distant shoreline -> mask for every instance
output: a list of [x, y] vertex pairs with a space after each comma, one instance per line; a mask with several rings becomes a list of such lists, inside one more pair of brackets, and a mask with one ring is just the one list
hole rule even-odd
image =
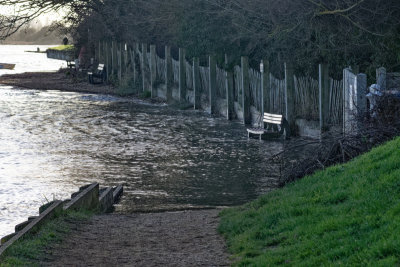
[[53, 43], [49, 44], [45, 43], [43, 44], [39, 43], [25, 42], [21, 41], [19, 42], [4, 42], [0, 43], [0, 45], [24, 45], [29, 46], [27, 45], [32, 46], [56, 46], [61, 45], [57, 43]]

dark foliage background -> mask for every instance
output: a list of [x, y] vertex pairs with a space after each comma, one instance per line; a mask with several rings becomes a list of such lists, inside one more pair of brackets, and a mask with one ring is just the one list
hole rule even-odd
[[[271, 63], [272, 71], [278, 75], [282, 70], [284, 62], [291, 61], [299, 72], [310, 74], [316, 73], [316, 66], [320, 63], [330, 63], [332, 76], [341, 76], [343, 67], [358, 65], [361, 72], [366, 72], [369, 77], [374, 77], [376, 67], [384, 65], [390, 71], [400, 71], [400, 1], [396, 0], [215, 0], [80, 0], [0, 0], [0, 5], [12, 5], [20, 7], [14, 15], [0, 16], [0, 23], [2, 36], [12, 33], [12, 29], [16, 28], [43, 12], [63, 9], [67, 11], [62, 24], [56, 25], [75, 37], [75, 41], [80, 45], [89, 43], [94, 44], [103, 39], [113, 39], [118, 41], [139, 42], [185, 47], [189, 58], [193, 56], [205, 56], [209, 54], [230, 55], [230, 63], [238, 63], [240, 54], [250, 56], [252, 66], [257, 67], [260, 59], [268, 59]], [[223, 55], [219, 61], [223, 63]]]

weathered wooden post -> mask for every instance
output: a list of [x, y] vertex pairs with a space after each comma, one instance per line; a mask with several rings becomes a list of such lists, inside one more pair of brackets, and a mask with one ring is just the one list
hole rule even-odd
[[104, 48], [103, 41], [100, 40], [99, 43], [99, 63], [104, 63], [104, 51], [105, 53]]
[[319, 67], [319, 110], [320, 130], [321, 134], [326, 131], [327, 131], [329, 115], [329, 94], [330, 86], [329, 73], [329, 69], [328, 65], [324, 64], [320, 64]]
[[215, 57], [213, 56], [209, 56], [209, 94], [210, 112], [211, 114], [215, 114], [217, 113], [216, 102], [216, 93], [217, 87], [216, 89], [217, 84], [216, 79], [216, 66], [217, 68]]
[[167, 46], [165, 48], [165, 66], [166, 70], [165, 72], [166, 78], [165, 76], [166, 89], [166, 93], [167, 101], [168, 103], [172, 102], [173, 98], [172, 97], [172, 81], [173, 77], [172, 68], [171, 47]]
[[125, 79], [127, 79], [129, 73], [128, 62], [128, 44], [124, 43], [124, 48], [123, 46], [124, 50], [123, 49], [124, 53], [124, 71]]
[[345, 135], [349, 133], [351, 134], [358, 130], [361, 125], [361, 121], [359, 119], [359, 115], [363, 115], [366, 110], [367, 105], [366, 102], [367, 78], [366, 74], [360, 74], [356, 75], [349, 69], [345, 69], [343, 72], [343, 132]]
[[112, 50], [113, 66], [113, 74], [116, 75], [117, 75], [118, 71], [118, 57], [117, 53], [118, 49], [116, 41], [113, 41], [112, 45], [113, 51]]
[[355, 83], [354, 79], [355, 79], [354, 75], [349, 68], [347, 68], [343, 70], [343, 97], [342, 95], [343, 101], [343, 116], [342, 125], [343, 129], [342, 130], [344, 135], [348, 134], [346, 133], [352, 131], [353, 125], [351, 124], [352, 110], [353, 109], [352, 104], [354, 103], [352, 98], [354, 91], [352, 91], [355, 85]]
[[234, 79], [233, 72], [226, 71], [225, 74], [226, 75], [225, 80], [226, 91], [227, 111], [227, 119], [230, 120], [234, 119], [235, 118], [234, 101], [234, 90], [233, 86]]
[[295, 116], [294, 112], [295, 104], [295, 93], [294, 78], [294, 74], [293, 69], [291, 65], [287, 63], [285, 63], [285, 117], [288, 122], [292, 131], [293, 127], [294, 129], [295, 121]]
[[269, 106], [270, 87], [269, 89], [270, 83], [270, 74], [269, 61], [267, 60], [262, 60], [260, 65], [261, 77], [261, 113], [262, 117], [263, 115], [266, 111], [269, 111]]
[[120, 43], [119, 46], [119, 48], [117, 52], [118, 58], [118, 76], [119, 86], [121, 86], [122, 82], [122, 43]]
[[110, 52], [109, 48], [109, 44], [106, 40], [104, 43], [105, 51], [106, 63], [105, 61], [106, 67], [106, 76], [107, 82], [109, 81], [110, 69], [111, 68], [110, 65], [110, 55], [109, 57]]
[[133, 50], [135, 54], [135, 60], [136, 60], [136, 55], [138, 59], [137, 63], [139, 64], [136, 64], [136, 61], [135, 62], [136, 71], [135, 74], [135, 85], [139, 85], [140, 78], [140, 74], [141, 70], [140, 71], [141, 63], [140, 53], [139, 47], [141, 46], [137, 43], [135, 43], [133, 47]]
[[99, 39], [98, 46], [97, 59], [99, 63], [101, 62], [102, 54], [102, 47], [101, 42]]
[[[136, 53], [139, 55], [140, 53], [140, 44], [139, 43], [135, 43], [135, 47], [134, 45]], [[139, 65], [140, 63], [140, 57], [139, 59]]]
[[157, 89], [155, 85], [156, 79], [156, 70], [157, 72], [156, 63], [156, 46], [154, 45], [150, 45], [150, 74], [151, 92], [151, 96], [152, 98], [157, 97]]
[[142, 80], [143, 88], [143, 92], [145, 92], [147, 88], [146, 87], [146, 66], [147, 48], [147, 44], [143, 43], [142, 44], [142, 49], [141, 66]]
[[105, 50], [104, 41], [100, 41], [99, 44], [100, 51], [99, 58], [99, 62], [97, 63], [101, 64], [101, 63], [105, 64], [105, 55], [106, 51]]
[[194, 99], [194, 109], [200, 109], [201, 107], [200, 98], [201, 100], [200, 81], [200, 75], [199, 62], [199, 58], [193, 58], [193, 81]]
[[376, 70], [376, 84], [379, 85], [381, 91], [385, 91], [387, 87], [387, 73], [386, 68], [382, 67]]
[[242, 81], [242, 85], [243, 93], [242, 91], [243, 105], [243, 123], [247, 125], [252, 123], [251, 113], [250, 108], [250, 92], [249, 71], [249, 66], [248, 57], [241, 57], [241, 61]]
[[186, 93], [187, 89], [186, 80], [186, 68], [185, 49], [181, 48], [179, 48], [179, 98], [181, 102], [187, 101], [186, 100]]
[[111, 45], [110, 50], [111, 48], [110, 54], [111, 58], [110, 58], [111, 60], [111, 64], [110, 73], [112, 76], [115, 70], [114, 67], [115, 63], [113, 62], [115, 62], [114, 51], [114, 41], [111, 41]]
[[225, 85], [226, 93], [227, 113], [227, 120], [231, 120], [235, 118], [234, 99], [234, 77], [233, 72], [226, 70], [229, 69], [229, 59], [227, 54], [225, 54]]
[[137, 77], [136, 62], [135, 58], [136, 60], [135, 44], [129, 49], [129, 54], [131, 61], [131, 69], [133, 77], [133, 82], [136, 86]]
[[[362, 73], [357, 75], [357, 109], [359, 116], [363, 116], [366, 115], [367, 109], [367, 97], [366, 99], [367, 91], [367, 75]], [[359, 117], [358, 124], [360, 128], [362, 122], [361, 121]]]

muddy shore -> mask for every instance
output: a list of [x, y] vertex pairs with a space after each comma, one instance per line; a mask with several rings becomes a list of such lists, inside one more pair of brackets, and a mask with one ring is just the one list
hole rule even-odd
[[107, 215], [97, 215], [88, 221], [75, 225], [75, 229], [63, 243], [46, 251], [46, 259], [39, 264], [43, 266], [229, 266], [230, 262], [223, 239], [217, 232], [217, 228], [219, 221], [219, 209], [211, 210], [186, 211], [155, 213], [138, 213], [126, 215], [115, 214]]
[[57, 72], [30, 72], [18, 74], [9, 74], [0, 76], [0, 84], [30, 89], [47, 90], [54, 90], [74, 92], [94, 93], [109, 94], [115, 94], [115, 88], [109, 85], [103, 84], [93, 85], [88, 83], [87, 78], [84, 74], [77, 74], [66, 69], [64, 69]]

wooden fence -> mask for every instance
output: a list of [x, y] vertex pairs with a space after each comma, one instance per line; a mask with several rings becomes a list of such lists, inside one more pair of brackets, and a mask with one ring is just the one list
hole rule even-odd
[[210, 56], [208, 66], [198, 66], [198, 58], [188, 61], [185, 57], [184, 49], [180, 49], [179, 59], [172, 58], [170, 48], [165, 48], [166, 54], [162, 57], [157, 54], [155, 46], [150, 46], [150, 50], [146, 44], [120, 44], [105, 41], [99, 43], [96, 53], [98, 62], [105, 63], [109, 79], [117, 80], [121, 84], [130, 84], [141, 85], [135, 92], [151, 91], [151, 97], [160, 97], [170, 102], [172, 101], [189, 102], [196, 108], [202, 108], [213, 114], [226, 116], [228, 119], [239, 118], [246, 124], [256, 124], [254, 118], [258, 115], [253, 113], [267, 112], [281, 114], [288, 118], [291, 125], [295, 125], [295, 120], [300, 118], [308, 120], [321, 121], [321, 130], [327, 126], [340, 126], [343, 122], [343, 81], [329, 78], [325, 66], [320, 67], [319, 80], [308, 77], [297, 77], [288, 68], [283, 79], [279, 79], [269, 72], [269, 68], [262, 72], [248, 67], [247, 58], [242, 58], [242, 65], [235, 66], [231, 72], [217, 66], [214, 59]]

